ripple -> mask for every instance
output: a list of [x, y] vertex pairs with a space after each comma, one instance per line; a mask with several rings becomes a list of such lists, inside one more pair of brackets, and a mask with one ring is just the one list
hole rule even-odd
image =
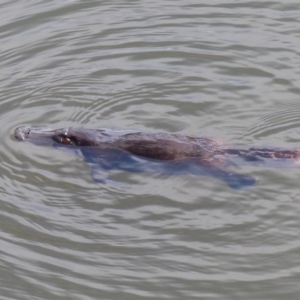
[[270, 135], [274, 135], [281, 132], [294, 131], [300, 126], [299, 118], [300, 108], [299, 104], [294, 102], [286, 103], [282, 104], [277, 104], [276, 106], [272, 106], [267, 113], [266, 113], [259, 118], [256, 123], [251, 126], [248, 130], [249, 134], [257, 138], [265, 137]]
[[14, 141], [13, 130], [20, 125], [45, 126], [57, 128], [69, 126], [102, 127], [185, 133], [199, 136], [208, 135], [235, 143], [249, 144], [262, 141], [294, 148], [298, 141], [299, 87], [298, 61], [299, 57], [297, 5], [289, 1], [284, 3], [244, 1], [240, 3], [218, 1], [214, 3], [189, 0], [184, 2], [154, 1], [143, 2], [127, 1], [78, 1], [58, 0], [47, 2], [37, 0], [28, 2], [2, 1], [0, 12], [1, 64], [0, 85], [1, 146], [0, 187], [1, 194], [0, 273], [2, 279], [1, 296], [5, 299], [41, 299], [90, 299], [102, 298], [159, 299], [167, 298], [266, 299], [298, 298], [299, 209], [298, 170], [278, 170], [248, 167], [237, 171], [256, 177], [259, 184], [250, 190], [240, 192], [229, 190], [226, 185], [216, 179], [198, 176], [164, 176], [160, 174], [131, 174], [124, 172], [112, 172], [110, 184], [103, 185], [93, 182], [89, 165], [79, 158], [53, 148], [41, 147]]

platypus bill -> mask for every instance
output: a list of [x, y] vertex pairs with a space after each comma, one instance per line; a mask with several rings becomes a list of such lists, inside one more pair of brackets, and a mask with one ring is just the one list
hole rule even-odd
[[237, 158], [253, 163], [263, 163], [267, 160], [297, 160], [300, 156], [300, 152], [296, 150], [281, 150], [261, 148], [251, 148], [247, 149], [229, 148], [209, 138], [200, 138], [178, 134], [156, 133], [145, 133], [137, 131], [117, 131], [106, 129], [94, 129], [74, 128], [52, 129], [20, 127], [15, 130], [14, 135], [17, 140], [30, 142], [39, 145], [51, 145], [57, 148], [63, 147], [72, 150], [76, 153], [80, 152], [86, 161], [92, 164], [92, 176], [96, 182], [105, 182], [107, 170], [116, 169], [134, 172], [152, 172], [166, 174], [183, 174], [208, 175], [222, 180], [233, 188], [238, 189], [254, 185], [256, 180], [250, 176], [231, 172], [226, 169], [231, 161], [230, 157]]

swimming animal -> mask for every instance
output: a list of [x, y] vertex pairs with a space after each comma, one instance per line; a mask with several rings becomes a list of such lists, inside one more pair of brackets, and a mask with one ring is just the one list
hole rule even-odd
[[233, 148], [209, 138], [188, 136], [179, 134], [157, 133], [148, 133], [137, 131], [120, 131], [105, 129], [97, 129], [71, 128], [55, 129], [33, 128], [23, 126], [15, 129], [14, 135], [17, 140], [30, 142], [39, 145], [50, 145], [55, 147], [68, 149], [83, 158], [92, 165], [92, 175], [95, 181], [102, 182], [107, 181], [107, 170], [118, 169], [133, 172], [152, 172], [166, 174], [191, 174], [212, 176], [222, 180], [231, 187], [237, 189], [254, 185], [256, 180], [250, 176], [233, 172], [228, 169], [230, 165], [234, 165], [234, 161], [238, 159], [253, 164], [261, 164], [269, 160], [279, 162], [290, 160], [296, 165], [300, 157], [300, 150], [287, 150], [263, 148], [254, 148], [244, 149], [237, 147]]

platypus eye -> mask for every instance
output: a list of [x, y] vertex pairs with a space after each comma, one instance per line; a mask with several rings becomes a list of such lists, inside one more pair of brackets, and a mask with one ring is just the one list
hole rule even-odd
[[71, 139], [64, 134], [57, 134], [53, 136], [53, 139], [56, 143], [66, 145], [73, 145], [73, 143]]
[[79, 142], [77, 138], [73, 136], [63, 136], [61, 142], [62, 144], [69, 145], [79, 146], [80, 143]]
[[63, 137], [65, 136], [61, 137], [60, 143], [66, 145], [73, 145], [73, 142], [67, 137]]
[[80, 144], [79, 140], [75, 137], [64, 133], [60, 133], [53, 136], [53, 140], [57, 143], [59, 144], [66, 145], [80, 146]]
[[69, 140], [71, 145], [78, 146], [79, 144], [79, 143], [76, 137], [72, 136], [69, 136], [65, 138]]

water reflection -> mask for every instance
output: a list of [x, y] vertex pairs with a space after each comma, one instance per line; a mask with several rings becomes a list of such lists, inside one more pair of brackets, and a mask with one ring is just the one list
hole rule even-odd
[[169, 178], [158, 175], [118, 173], [112, 175], [130, 185], [130, 190], [117, 189], [109, 184], [100, 187], [91, 180], [89, 168], [81, 160], [50, 148], [41, 148], [18, 143], [13, 139], [12, 130], [21, 125], [56, 127], [81, 126], [172, 132], [221, 138], [234, 144], [296, 148], [298, 140], [297, 101], [299, 92], [298, 59], [299, 47], [297, 5], [291, 2], [198, 2], [190, 0], [183, 2], [156, 1], [152, 2], [118, 1], [56, 1], [47, 2], [36, 1], [24, 2], [3, 1], [0, 5], [1, 71], [0, 77], [1, 89], [0, 109], [2, 130], [1, 138], [1, 236], [0, 240], [2, 297], [8, 299], [41, 298], [45, 299], [108, 298], [172, 298], [267, 299], [298, 298], [299, 246], [298, 170], [274, 170], [246, 167], [241, 170], [257, 178], [259, 185], [250, 191], [236, 192], [212, 178], [183, 176]]

